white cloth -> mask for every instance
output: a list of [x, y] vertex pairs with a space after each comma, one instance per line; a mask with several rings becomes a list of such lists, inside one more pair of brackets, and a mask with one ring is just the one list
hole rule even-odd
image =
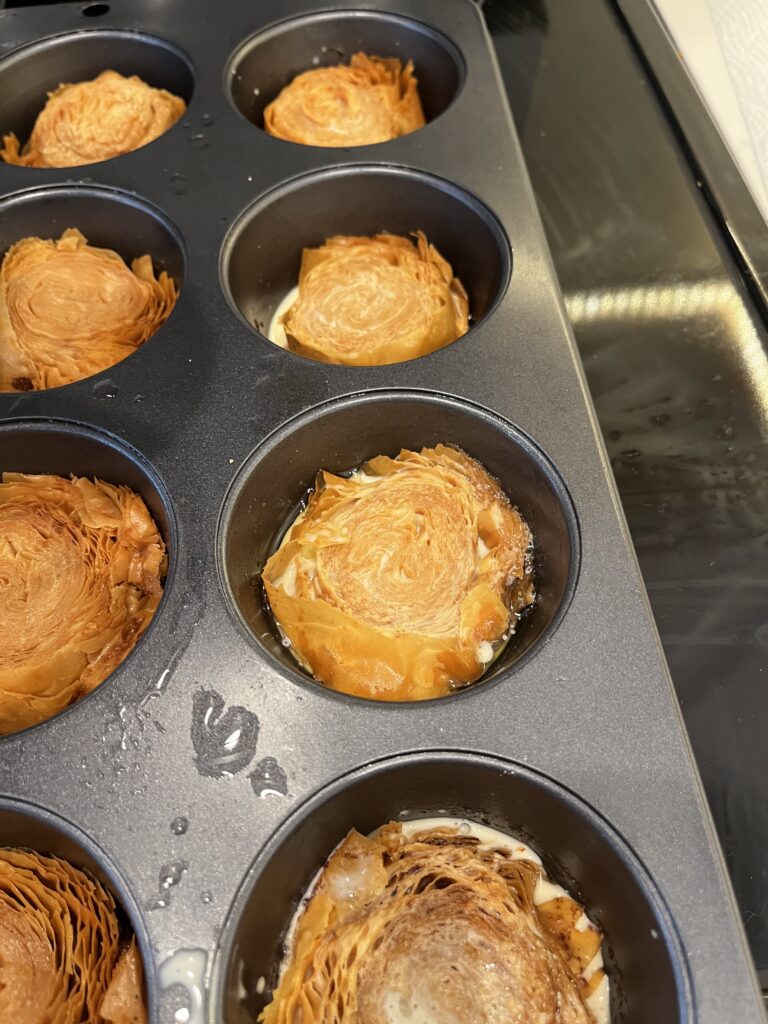
[[656, 6], [683, 60], [738, 166], [764, 218], [768, 222], [768, 0], [655, 0]]

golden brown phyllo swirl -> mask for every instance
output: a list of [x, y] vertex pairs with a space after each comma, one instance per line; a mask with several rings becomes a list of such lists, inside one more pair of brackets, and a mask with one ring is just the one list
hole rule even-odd
[[383, 365], [424, 356], [456, 340], [468, 331], [469, 311], [467, 293], [450, 266], [420, 230], [411, 239], [384, 233], [372, 237], [334, 236], [318, 248], [303, 250], [299, 280], [298, 297], [281, 322], [289, 349], [323, 362], [353, 365]]
[[125, 658], [148, 625], [160, 602], [167, 561], [164, 543], [142, 499], [129, 488], [81, 478], [4, 473], [0, 485], [0, 734], [13, 732], [49, 718], [97, 687]]
[[86, 378], [107, 368], [130, 355], [156, 332], [172, 311], [177, 299], [176, 286], [165, 270], [156, 277], [150, 255], [140, 256], [128, 267], [120, 255], [112, 250], [92, 247], [77, 229], [69, 228], [58, 241], [31, 237], [20, 240], [9, 249], [0, 266], [0, 391], [24, 391], [51, 388]]
[[352, 56], [349, 64], [312, 69], [297, 76], [264, 110], [264, 127], [269, 134], [290, 141], [307, 145], [329, 147], [359, 146], [387, 141], [424, 127], [425, 122], [412, 61], [403, 64], [399, 58], [382, 58], [359, 52]]
[[186, 110], [185, 101], [165, 90], [151, 87], [137, 76], [126, 77], [112, 70], [106, 70], [92, 80], [60, 85], [48, 95], [47, 102], [37, 118], [29, 140], [23, 148], [14, 133], [4, 135], [0, 156], [6, 163], [34, 167], [63, 168], [100, 162], [135, 150], [153, 141], [175, 124]]
[[360, 696], [392, 701], [439, 697], [478, 678], [501, 649], [516, 624], [517, 613], [532, 602], [531, 532], [498, 484], [479, 463], [458, 449], [440, 445], [417, 452], [404, 450], [395, 458], [375, 457], [348, 478], [321, 471], [305, 511], [296, 519], [279, 549], [265, 564], [263, 579], [270, 607], [296, 658], [320, 681], [333, 689]]
[[146, 1024], [147, 1018], [141, 958], [134, 939], [121, 928], [112, 894], [96, 880], [64, 860], [24, 850], [0, 849], [0, 1020], [11, 1024]]
[[366, 1024], [415, 1021], [432, 1024], [593, 1024], [608, 1018], [589, 1009], [587, 1001], [602, 983], [601, 935], [561, 887], [551, 886], [557, 897], [539, 903], [537, 889], [540, 879], [549, 885], [539, 861], [512, 852], [512, 841], [502, 846], [487, 845], [447, 827], [430, 827], [407, 834], [399, 823], [390, 823], [368, 838], [352, 830], [328, 860], [295, 924], [279, 983], [260, 1019], [266, 1024], [335, 1024], [340, 1020]]

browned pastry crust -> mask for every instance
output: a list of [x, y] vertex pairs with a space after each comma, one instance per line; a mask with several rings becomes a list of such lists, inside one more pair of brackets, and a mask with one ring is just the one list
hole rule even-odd
[[13, 732], [49, 718], [97, 687], [124, 660], [148, 625], [160, 602], [167, 563], [164, 543], [142, 499], [129, 488], [81, 478], [4, 473], [0, 485], [0, 643], [0, 734]]
[[382, 365], [424, 356], [456, 340], [467, 332], [469, 311], [466, 291], [449, 264], [419, 230], [412, 239], [384, 233], [374, 237], [334, 236], [318, 248], [303, 250], [298, 297], [284, 318], [283, 324], [289, 349], [323, 362], [353, 365]]
[[398, 58], [381, 58], [360, 52], [352, 56], [349, 64], [312, 69], [297, 76], [264, 111], [264, 127], [269, 134], [289, 141], [315, 146], [335, 147], [358, 146], [387, 141], [424, 127], [425, 122], [412, 61], [403, 64]]
[[456, 449], [440, 445], [420, 452], [402, 451], [397, 458], [377, 457], [348, 479], [321, 471], [305, 512], [296, 520], [279, 549], [267, 562], [262, 576], [272, 613], [300, 662], [328, 687], [348, 693], [385, 700], [423, 699], [442, 695], [479, 677], [514, 627], [515, 614], [534, 599], [528, 555], [532, 535], [497, 483], [478, 462]]
[[90, 246], [78, 230], [70, 227], [57, 241], [32, 237], [20, 240], [9, 249], [0, 265], [0, 391], [37, 390], [72, 383], [102, 371], [130, 355], [158, 330], [174, 308], [178, 295], [175, 284], [164, 270], [156, 277], [150, 255], [140, 256], [129, 267], [115, 251]]
[[0, 849], [0, 1021], [16, 1024], [147, 1024], [142, 965], [133, 939], [127, 947], [122, 941], [113, 897], [100, 883], [62, 859], [22, 850]]
[[440, 827], [405, 836], [399, 823], [390, 823], [368, 839], [352, 830], [329, 859], [297, 923], [280, 981], [260, 1019], [266, 1024], [333, 1024], [341, 1020], [365, 1024], [382, 1024], [396, 1017], [479, 1024], [589, 1024], [594, 1020], [584, 1001], [604, 977], [600, 968], [586, 981], [582, 975], [600, 949], [601, 934], [591, 925], [575, 928], [583, 909], [568, 896], [535, 906], [534, 889], [544, 870], [531, 860], [514, 859], [508, 850], [481, 848], [477, 839]]
[[150, 87], [137, 76], [126, 77], [107, 69], [93, 80], [70, 84], [62, 84], [50, 93], [43, 109], [38, 116], [27, 144], [22, 148], [14, 133], [4, 135], [0, 156], [7, 163], [32, 167], [64, 168], [99, 162], [139, 149], [164, 133], [182, 116], [186, 108], [183, 100], [165, 90]]

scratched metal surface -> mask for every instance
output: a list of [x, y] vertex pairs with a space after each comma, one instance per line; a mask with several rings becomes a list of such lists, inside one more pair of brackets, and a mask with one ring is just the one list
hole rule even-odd
[[543, 222], [649, 596], [758, 968], [768, 984], [768, 803], [766, 799], [768, 695], [768, 369], [765, 330], [703, 201], [662, 108], [614, 12], [603, 0], [487, 0], [484, 10], [499, 56]]
[[[286, 3], [216, 8], [188, 2], [112, 2], [99, 27], [138, 26], [174, 41], [193, 56], [196, 73], [195, 95], [185, 120], [156, 143], [127, 157], [65, 174], [0, 166], [0, 192], [71, 180], [137, 191], [166, 212], [184, 236], [188, 262], [180, 302], [169, 324], [136, 356], [93, 379], [53, 392], [0, 397], [0, 418], [61, 416], [113, 431], [151, 461], [169, 490], [179, 526], [175, 576], [154, 626], [129, 661], [87, 700], [52, 722], [0, 743], [0, 791], [46, 806], [84, 829], [116, 864], [141, 910], [136, 920], [149, 968], [153, 1023], [173, 1018], [154, 975], [179, 948], [197, 948], [210, 966], [226, 911], [258, 848], [293, 808], [330, 779], [385, 754], [435, 747], [489, 751], [537, 767], [580, 794], [610, 821], [638, 853], [670, 906], [687, 954], [698, 1021], [759, 1021], [762, 1016], [746, 948], [599, 438], [519, 151], [476, 9], [460, 0], [391, 0], [375, 7], [428, 18], [461, 44], [467, 64], [465, 88], [449, 112], [422, 132], [366, 152], [363, 160], [390, 160], [452, 178], [488, 203], [512, 237], [515, 270], [500, 306], [463, 341], [416, 363], [360, 370], [318, 366], [284, 354], [248, 330], [229, 308], [218, 286], [219, 251], [226, 229], [258, 194], [293, 174], [361, 161], [355, 151], [333, 153], [284, 146], [259, 134], [235, 113], [222, 92], [221, 69], [234, 46], [261, 24], [289, 12]], [[224, 605], [214, 557], [219, 509], [239, 464], [270, 431], [315, 403], [356, 391], [397, 387], [422, 388], [480, 402], [517, 423], [546, 450], [567, 484], [581, 524], [582, 560], [577, 592], [557, 633], [514, 675], [456, 698], [407, 709], [353, 704], [296, 682], [293, 672], [276, 667], [242, 636]], [[5, 12], [0, 21], [0, 44], [6, 49], [46, 34], [83, 27], [79, 6]], [[572, 281], [569, 292], [592, 287], [588, 276]], [[311, 10], [308, 0], [295, 0], [289, 11]]]

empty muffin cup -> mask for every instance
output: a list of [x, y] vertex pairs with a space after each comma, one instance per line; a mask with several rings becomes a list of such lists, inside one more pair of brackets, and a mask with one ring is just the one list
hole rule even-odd
[[397, 58], [404, 64], [412, 60], [425, 119], [430, 122], [443, 113], [456, 97], [464, 78], [464, 62], [456, 46], [440, 32], [417, 20], [383, 12], [354, 10], [350, 11], [326, 11], [294, 18], [278, 23], [256, 34], [239, 46], [229, 59], [225, 73], [225, 84], [235, 107], [244, 117], [259, 128], [264, 127], [264, 110], [297, 76], [306, 71], [348, 63], [357, 52], [382, 58]]
[[534, 538], [533, 567], [537, 600], [518, 624], [516, 632], [481, 679], [492, 679], [531, 656], [543, 638], [551, 636], [566, 609], [575, 586], [580, 557], [576, 515], [563, 482], [545, 455], [517, 428], [484, 409], [456, 399], [412, 391], [380, 391], [345, 398], [319, 406], [288, 422], [256, 449], [241, 467], [225, 500], [219, 526], [218, 552], [220, 575], [229, 604], [239, 624], [262, 651], [290, 671], [294, 678], [309, 681], [284, 645], [265, 604], [260, 576], [265, 563], [277, 547], [321, 468], [337, 473], [351, 470], [377, 455], [396, 456], [401, 449], [417, 450], [441, 444], [454, 445], [479, 461], [497, 482], [528, 525]]
[[126, 77], [137, 76], [149, 86], [168, 91], [188, 104], [194, 90], [194, 76], [191, 63], [184, 53], [168, 41], [139, 32], [93, 29], [49, 37], [17, 49], [0, 61], [0, 137], [12, 133], [23, 143], [29, 138], [36, 120], [46, 103], [48, 94], [63, 84], [90, 81], [109, 69]]
[[[492, 312], [508, 285], [512, 261], [510, 245], [499, 222], [487, 207], [469, 192], [435, 176], [403, 168], [365, 165], [337, 168], [305, 175], [275, 189], [246, 209], [235, 222], [223, 245], [220, 271], [223, 290], [233, 308], [251, 329], [267, 335], [276, 312], [298, 283], [303, 250], [317, 248], [334, 236], [374, 236], [385, 233], [415, 240], [419, 231], [449, 265], [467, 296], [470, 328]], [[382, 361], [396, 362], [403, 358], [396, 356]]]
[[158, 475], [139, 454], [107, 433], [61, 421], [30, 419], [0, 423], [0, 516], [4, 524], [4, 544], [0, 545], [0, 604], [3, 628], [13, 630], [4, 640], [0, 668], [0, 735], [40, 724], [75, 707], [125, 665], [154, 624], [172, 579], [175, 556], [175, 522], [170, 500]]
[[277, 981], [289, 927], [296, 911], [320, 868], [351, 828], [367, 835], [388, 822], [448, 816], [489, 826], [528, 844], [541, 859], [551, 881], [563, 886], [580, 903], [603, 935], [602, 950], [611, 991], [610, 1016], [612, 1024], [655, 1024], [659, 1019], [679, 1024], [693, 1020], [687, 967], [674, 924], [651, 878], [613, 828], [576, 795], [545, 776], [514, 763], [471, 753], [425, 752], [390, 757], [342, 777], [311, 797], [278, 829], [256, 859], [230, 911], [221, 940], [213, 986], [215, 1012], [223, 1024], [252, 1024], [269, 999]]

